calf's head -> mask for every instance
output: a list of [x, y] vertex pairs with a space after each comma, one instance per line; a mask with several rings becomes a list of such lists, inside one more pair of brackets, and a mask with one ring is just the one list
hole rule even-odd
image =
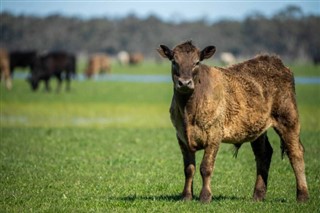
[[172, 50], [165, 45], [161, 45], [157, 50], [162, 57], [169, 59], [172, 63], [172, 67], [171, 72], [175, 90], [180, 93], [185, 94], [189, 94], [193, 92], [195, 84], [194, 83], [194, 78], [195, 74], [199, 71], [200, 62], [211, 57], [215, 53], [216, 49], [215, 46], [208, 46], [201, 51], [193, 45], [191, 41], [187, 41], [177, 46]]

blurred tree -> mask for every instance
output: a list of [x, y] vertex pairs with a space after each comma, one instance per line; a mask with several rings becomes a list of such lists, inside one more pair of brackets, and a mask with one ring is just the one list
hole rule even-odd
[[162, 43], [172, 47], [178, 43], [191, 38], [201, 48], [211, 44], [217, 46], [217, 53], [229, 51], [238, 56], [251, 56], [265, 52], [275, 53], [288, 58], [294, 59], [300, 57], [306, 57], [311, 59], [314, 55], [319, 54], [320, 44], [318, 37], [320, 33], [320, 16], [305, 15], [299, 7], [290, 6], [280, 11], [270, 18], [265, 17], [262, 13], [253, 12], [242, 21], [230, 20], [221, 20], [211, 24], [204, 18], [191, 22], [166, 22], [154, 15], [141, 19], [132, 14], [124, 18], [114, 19], [103, 17], [86, 20], [78, 17], [65, 17], [58, 14], [53, 14], [43, 18], [34, 16], [14, 15], [6, 12], [0, 13], [0, 45], [10, 50], [17, 50], [34, 49], [39, 51], [50, 50], [66, 50], [74, 52], [107, 52], [112, 55], [122, 50], [133, 52], [141, 52], [147, 57], [156, 57], [155, 49]]

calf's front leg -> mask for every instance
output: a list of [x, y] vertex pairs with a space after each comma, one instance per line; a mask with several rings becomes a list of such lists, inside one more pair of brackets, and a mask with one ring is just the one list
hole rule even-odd
[[193, 179], [195, 171], [195, 152], [190, 151], [185, 143], [178, 138], [179, 143], [181, 151], [183, 156], [184, 166], [185, 181], [184, 188], [182, 194], [182, 199], [186, 201], [192, 200], [193, 196]]
[[203, 159], [200, 167], [200, 171], [202, 178], [203, 184], [202, 189], [200, 195], [200, 201], [204, 203], [208, 203], [212, 200], [211, 185], [211, 176], [213, 172], [214, 166], [215, 161], [219, 146], [219, 144], [217, 143], [210, 143], [205, 149]]

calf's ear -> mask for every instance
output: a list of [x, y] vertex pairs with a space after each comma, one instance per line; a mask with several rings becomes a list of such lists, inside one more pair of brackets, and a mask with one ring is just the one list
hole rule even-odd
[[200, 61], [202, 61], [202, 60], [210, 58], [215, 52], [216, 50], [215, 46], [208, 46], [204, 48], [200, 53]]
[[169, 58], [167, 59], [172, 60], [173, 56], [173, 53], [171, 49], [164, 45], [160, 45], [160, 48], [157, 49], [158, 53], [164, 58]]

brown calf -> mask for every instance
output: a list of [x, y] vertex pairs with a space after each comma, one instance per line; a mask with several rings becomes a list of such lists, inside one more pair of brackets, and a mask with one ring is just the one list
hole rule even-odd
[[103, 54], [95, 54], [90, 57], [88, 65], [86, 70], [85, 71], [85, 75], [89, 78], [93, 76], [94, 75], [102, 73], [110, 72], [111, 68], [111, 64], [110, 60], [107, 55]]
[[221, 142], [234, 144], [238, 148], [245, 142], [250, 141], [256, 160], [257, 176], [253, 196], [254, 200], [259, 201], [264, 199], [267, 189], [267, 179], [273, 151], [268, 139], [266, 132], [268, 128], [273, 127], [280, 137], [283, 151], [287, 153], [296, 177], [297, 191], [297, 201], [305, 201], [309, 198], [305, 173], [304, 156], [304, 150], [299, 138], [300, 132], [300, 126], [296, 104], [293, 73], [276, 57], [264, 55], [227, 68], [209, 67], [200, 63], [202, 61], [211, 57], [215, 52], [215, 46], [208, 46], [201, 51], [193, 45], [190, 40], [177, 46], [172, 50], [162, 44], [158, 50], [160, 55], [172, 61], [172, 76], [174, 89], [170, 112], [172, 122], [176, 130], [177, 138], [183, 155], [185, 176], [185, 184], [182, 195], [184, 200], [191, 200], [193, 196], [193, 178], [195, 171], [195, 152], [204, 148], [204, 156], [200, 167], [203, 183], [199, 201], [210, 202], [212, 198], [211, 187], [210, 183], [216, 156]]

